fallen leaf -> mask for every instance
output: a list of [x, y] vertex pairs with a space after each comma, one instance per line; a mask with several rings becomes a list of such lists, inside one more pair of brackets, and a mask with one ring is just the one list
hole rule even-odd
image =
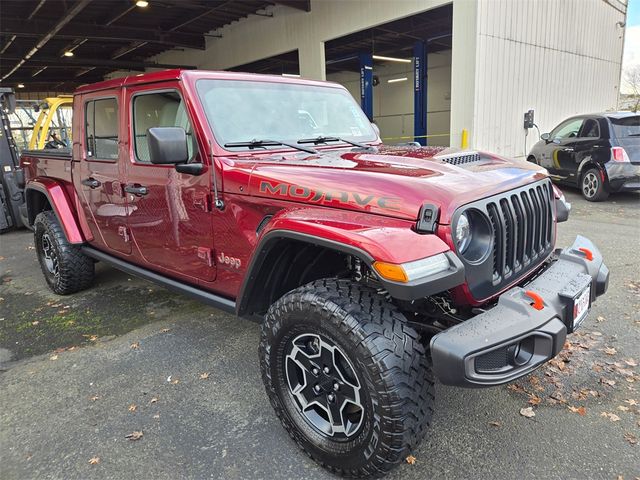
[[160, 415], [158, 414], [154, 414], [152, 418], [156, 419], [160, 418]]
[[92, 457], [88, 462], [89, 464], [94, 465], [99, 464], [100, 462], [100, 457]]
[[90, 397], [91, 402], [92, 401], [95, 401], [99, 399], [101, 397], [97, 396], [94, 396]]
[[605, 318], [602, 316], [598, 316], [596, 320], [598, 321], [596, 322], [601, 322], [605, 321]]
[[528, 401], [529, 404], [534, 405], [539, 405], [542, 401], [542, 399], [536, 395], [531, 395], [529, 400]]
[[605, 353], [609, 355], [614, 355], [618, 352], [617, 351], [615, 348], [611, 347], [607, 347], [603, 349], [604, 353]]
[[210, 374], [208, 373], [210, 372], [203, 372], [205, 373], [201, 373], [199, 376], [200, 379], [208, 379]]
[[629, 366], [634, 367], [638, 366], [637, 362], [632, 358], [628, 359], [623, 361]]
[[171, 384], [175, 384], [174, 385], [179, 383], [179, 379], [175, 379], [171, 381]]
[[150, 402], [152, 404], [157, 402], [158, 400], [159, 399], [155, 397], [151, 399]]
[[164, 328], [159, 332], [164, 333], [166, 333], [170, 331], [170, 329], [168, 328]]
[[602, 412], [601, 415], [603, 417], [609, 418], [609, 420], [613, 422], [620, 421], [620, 417], [614, 413]]
[[520, 414], [521, 415], [527, 418], [531, 418], [535, 416], [536, 415], [532, 407], [528, 407], [524, 408], [521, 408], [519, 412]]
[[630, 408], [626, 406], [621, 405], [616, 408], [621, 411], [626, 412], [630, 410]]
[[600, 383], [610, 386], [613, 386], [617, 383], [613, 380], [606, 379], [604, 378], [600, 378]]
[[137, 406], [135, 404], [131, 404], [128, 408], [128, 411], [131, 412], [135, 412], [137, 410]]
[[57, 355], [52, 355], [50, 358], [50, 360], [54, 361], [58, 359], [58, 355], [56, 354]]
[[139, 342], [135, 342], [130, 345], [131, 350], [132, 349], [138, 349], [139, 347]]
[[97, 341], [98, 337], [97, 335], [92, 335], [88, 337], [89, 340], [93, 342]]
[[586, 414], [586, 408], [583, 406], [577, 407], [569, 406], [568, 408], [571, 412], [576, 413], [577, 413], [582, 416], [585, 416]]
[[638, 440], [636, 436], [631, 433], [625, 433], [624, 435], [624, 439], [628, 441], [630, 444], [634, 445], [638, 443]]
[[135, 431], [125, 436], [125, 438], [130, 439], [128, 440], [134, 441], [138, 440], [143, 437], [143, 432], [141, 431]]
[[632, 406], [634, 406], [638, 405], [638, 402], [636, 400], [632, 399], [627, 399], [629, 400], [624, 400], [624, 402]]
[[410, 455], [406, 457], [406, 462], [411, 465], [415, 464], [416, 462], [416, 457], [412, 455]]
[[489, 422], [489, 425], [495, 427], [500, 427], [502, 426], [502, 422], [498, 421], [493, 421]]
[[32, 324], [33, 326], [37, 326], [39, 323], [39, 321], [33, 321]]

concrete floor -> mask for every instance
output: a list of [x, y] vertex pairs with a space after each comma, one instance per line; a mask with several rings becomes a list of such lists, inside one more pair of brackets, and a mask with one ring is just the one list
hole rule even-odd
[[[257, 354], [258, 324], [241, 320], [100, 265], [94, 288], [66, 298], [50, 294], [37, 265], [30, 232], [21, 232], [0, 236], [0, 479], [71, 479], [332, 478], [295, 447], [273, 414], [260, 379]], [[640, 375], [635, 363], [640, 363], [640, 195], [614, 195], [607, 203], [589, 204], [568, 188], [567, 195], [574, 207], [570, 221], [559, 226], [558, 245], [569, 245], [577, 233], [588, 236], [600, 247], [611, 270], [610, 292], [595, 304], [581, 332], [571, 337], [571, 349], [562, 354], [565, 360], [544, 368], [510, 386], [484, 390], [463, 390], [437, 385], [436, 417], [427, 437], [415, 453], [416, 464], [404, 464], [387, 477], [394, 479], [459, 478], [488, 479], [569, 479], [573, 478], [632, 479], [640, 475], [640, 447], [631, 443], [640, 436], [640, 403]], [[529, 420], [518, 413], [532, 399], [536, 416]], [[143, 431], [143, 438], [133, 442], [124, 437], [135, 431]], [[586, 407], [585, 415], [572, 412], [570, 408]], [[99, 456], [99, 464], [88, 461]]]

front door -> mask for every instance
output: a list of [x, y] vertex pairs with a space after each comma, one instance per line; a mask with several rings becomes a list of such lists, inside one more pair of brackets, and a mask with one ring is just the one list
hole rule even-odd
[[75, 188], [81, 192], [81, 201], [89, 227], [94, 237], [93, 244], [104, 249], [127, 254], [131, 253], [131, 245], [127, 230], [127, 202], [122, 189], [123, 159], [121, 153], [119, 91], [115, 91], [110, 94], [102, 92], [100, 97], [84, 97], [79, 106], [76, 102], [75, 108], [80, 108], [84, 118], [84, 132], [80, 141], [79, 156], [80, 160], [79, 175], [74, 175]]
[[127, 164], [127, 198], [130, 206], [129, 229], [142, 261], [152, 268], [171, 272], [183, 277], [187, 281], [211, 281], [215, 279], [210, 193], [211, 186], [210, 177], [207, 173], [198, 176], [178, 173], [173, 165], [155, 165], [151, 163], [147, 141], [147, 130], [152, 127], [177, 126], [185, 129], [189, 141], [190, 161], [207, 163], [199, 148], [185, 104], [179, 92], [177, 83], [141, 87], [126, 92], [128, 108], [132, 116], [129, 129], [130, 143], [130, 160]]
[[551, 132], [551, 143], [548, 144], [543, 155], [542, 164], [556, 180], [565, 180], [567, 176], [566, 166], [574, 161], [574, 155], [575, 145], [582, 125], [584, 120], [583, 118], [572, 118], [562, 123]]

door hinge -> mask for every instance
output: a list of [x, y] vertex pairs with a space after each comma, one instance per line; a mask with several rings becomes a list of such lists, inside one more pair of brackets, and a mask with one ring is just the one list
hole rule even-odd
[[125, 226], [119, 226], [118, 229], [118, 235], [122, 237], [125, 243], [130, 241], [130, 234], [129, 229]]
[[213, 264], [212, 249], [211, 249], [207, 247], [198, 247], [197, 252], [197, 256], [206, 263], [209, 267], [213, 266]]
[[193, 203], [194, 207], [201, 208], [205, 212], [211, 212], [212, 208], [212, 198], [211, 194], [207, 193], [208, 194], [203, 194], [194, 196]]

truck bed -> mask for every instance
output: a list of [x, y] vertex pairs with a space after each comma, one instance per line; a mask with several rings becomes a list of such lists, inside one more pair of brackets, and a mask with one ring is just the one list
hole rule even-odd
[[62, 181], [71, 183], [72, 179], [71, 169], [72, 163], [72, 152], [70, 148], [62, 149], [24, 150], [21, 155], [21, 164], [24, 169], [28, 171], [27, 178], [32, 179], [38, 177], [50, 177]]

